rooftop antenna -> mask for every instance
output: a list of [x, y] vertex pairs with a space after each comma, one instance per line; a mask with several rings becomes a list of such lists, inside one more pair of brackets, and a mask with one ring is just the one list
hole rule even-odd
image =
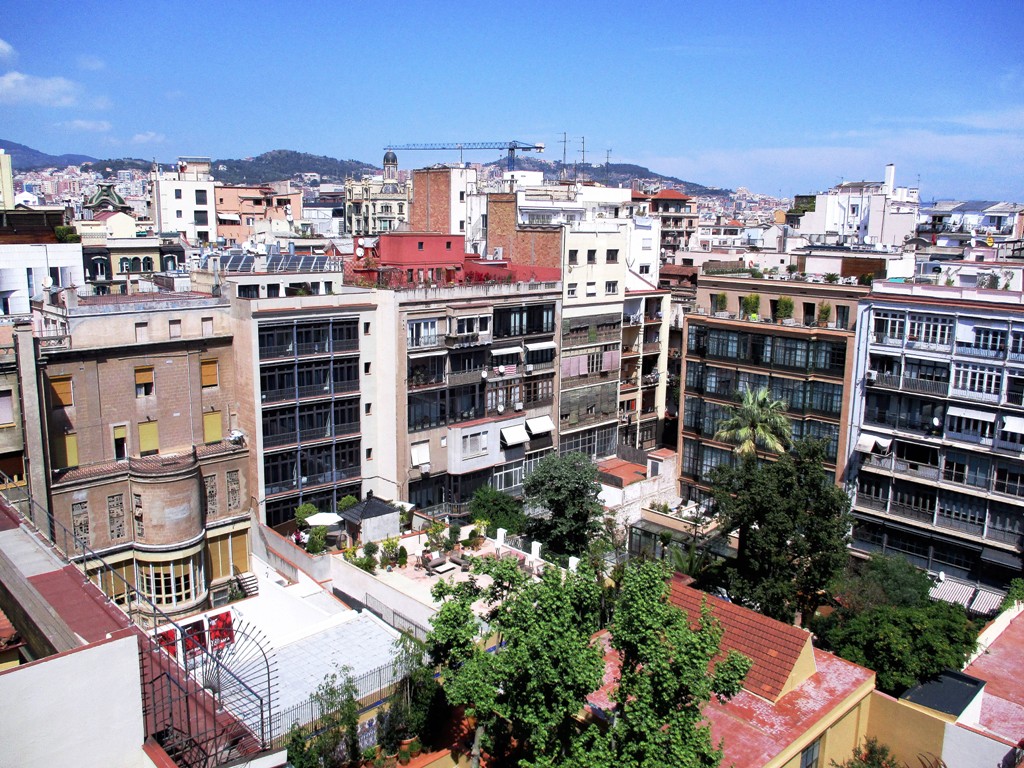
[[560, 141], [563, 145], [563, 155], [562, 164], [560, 172], [560, 178], [565, 181], [566, 173], [566, 157], [567, 137], [567, 133], [563, 131], [563, 139]]
[[610, 178], [610, 156], [613, 149], [610, 148], [606, 150], [606, 166], [605, 171], [606, 183], [608, 183]]

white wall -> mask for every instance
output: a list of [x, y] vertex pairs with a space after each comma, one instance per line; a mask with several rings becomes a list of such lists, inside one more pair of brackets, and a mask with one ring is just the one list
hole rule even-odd
[[55, 268], [60, 270], [60, 285], [83, 285], [85, 281], [81, 244], [30, 244], [0, 245], [0, 292], [7, 292], [10, 314], [28, 314], [30, 310], [29, 303], [31, 297], [27, 269], [32, 271], [31, 295], [41, 293], [44, 279], [49, 275], [49, 270]]
[[0, 674], [0, 702], [5, 702], [0, 720], [0, 767], [5, 768], [50, 768], [54, 766], [143, 766], [144, 727], [137, 638], [133, 635], [47, 659]]

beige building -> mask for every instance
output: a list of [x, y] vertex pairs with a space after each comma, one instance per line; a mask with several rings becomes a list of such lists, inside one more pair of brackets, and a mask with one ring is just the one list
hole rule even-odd
[[345, 183], [345, 215], [346, 233], [352, 235], [374, 235], [397, 230], [410, 220], [410, 206], [411, 190], [409, 184], [398, 179], [398, 160], [394, 152], [388, 151], [384, 157], [384, 170], [381, 176], [364, 175], [360, 180], [348, 179]]
[[[236, 432], [239, 396], [226, 299], [209, 295], [172, 293], [79, 297], [72, 287], [54, 295], [54, 302], [34, 305], [34, 328], [19, 326], [16, 334], [26, 433], [26, 457], [33, 495], [48, 504], [56, 522], [55, 543], [72, 557], [88, 561], [94, 552], [116, 566], [117, 573], [172, 616], [195, 611], [227, 596], [229, 580], [249, 570], [248, 543], [252, 497], [249, 478], [249, 448]], [[127, 601], [126, 584], [107, 573], [98, 585], [116, 602]]]
[[245, 186], [225, 186], [219, 185], [215, 187], [218, 236], [229, 246], [247, 241], [260, 231], [287, 234], [294, 232], [298, 222], [302, 219], [302, 191], [291, 191], [289, 183], [285, 183], [282, 190], [273, 185]]

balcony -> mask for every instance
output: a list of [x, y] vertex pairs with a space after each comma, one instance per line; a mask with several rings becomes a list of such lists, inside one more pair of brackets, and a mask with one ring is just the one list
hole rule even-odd
[[938, 514], [935, 524], [939, 527], [957, 531], [974, 536], [981, 537], [984, 532], [984, 523], [967, 520], [961, 520], [943, 516], [944, 515]]
[[489, 371], [489, 368], [483, 367], [468, 370], [454, 371], [448, 374], [448, 385], [453, 387], [463, 385], [479, 383], [483, 378], [483, 371]]
[[960, 388], [953, 386], [950, 392], [951, 396], [957, 397], [978, 402], [995, 403], [999, 402], [1000, 396], [998, 392], [986, 392]]
[[661, 348], [661, 344], [658, 340], [654, 342], [645, 342], [642, 346], [642, 350], [644, 355], [651, 354], [655, 354], [659, 353]]
[[[409, 377], [407, 381], [407, 388], [410, 390], [416, 390], [445, 385], [445, 378], [442, 372], [428, 375], [424, 374], [417, 374]], [[479, 373], [474, 381], [478, 381], [480, 378]]]
[[934, 481], [938, 481], [939, 477], [939, 467], [896, 458], [894, 464], [894, 470], [899, 473], [915, 477]]
[[929, 524], [933, 524], [934, 520], [934, 510], [905, 504], [893, 501], [889, 507], [889, 514], [907, 519]]
[[906, 344], [906, 348], [925, 351], [949, 353], [952, 351], [952, 345], [950, 342], [942, 343], [924, 340], [919, 340], [917, 337], [909, 336]]
[[882, 498], [876, 498], [858, 493], [855, 500], [855, 506], [865, 509], [886, 513], [889, 500]]
[[961, 342], [957, 342], [956, 347], [956, 353], [959, 355], [994, 360], [1002, 360], [1006, 358], [1006, 348], [992, 349]]
[[471, 333], [465, 333], [449, 334], [445, 336], [445, 341], [446, 347], [450, 349], [476, 346], [490, 344], [492, 340], [491, 332], [473, 332]]
[[901, 388], [905, 391], [929, 395], [944, 397], [948, 394], [949, 386], [948, 380], [932, 380], [909, 376], [901, 376]]
[[881, 333], [873, 333], [871, 339], [873, 344], [892, 347], [903, 347], [904, 338], [900, 336], [891, 336]]

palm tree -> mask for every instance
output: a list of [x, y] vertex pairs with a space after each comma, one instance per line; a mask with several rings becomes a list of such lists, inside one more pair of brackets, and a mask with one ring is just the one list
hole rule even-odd
[[763, 387], [756, 390], [746, 388], [739, 403], [731, 408], [731, 415], [722, 422], [715, 434], [715, 439], [735, 445], [734, 453], [741, 458], [755, 458], [759, 449], [774, 453], [783, 453], [791, 444], [791, 425], [784, 412], [787, 406], [785, 401], [772, 398], [768, 389]]

